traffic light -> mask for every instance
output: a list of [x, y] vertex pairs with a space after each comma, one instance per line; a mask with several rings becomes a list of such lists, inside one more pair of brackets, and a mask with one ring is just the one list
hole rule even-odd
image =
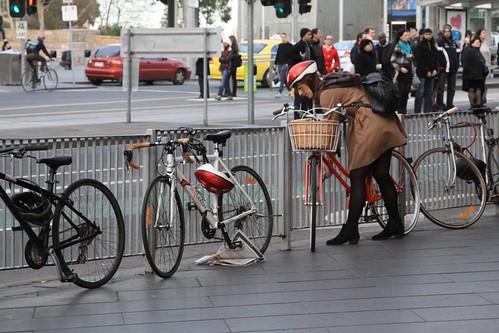
[[279, 18], [285, 18], [292, 13], [292, 0], [277, 0], [274, 5], [276, 12], [276, 16]]
[[27, 0], [27, 6], [26, 11], [28, 15], [32, 15], [37, 13], [37, 0]]
[[299, 0], [299, 13], [302, 14], [307, 13], [311, 11], [311, 7], [312, 7], [310, 3], [313, 1], [311, 0]]
[[9, 0], [9, 13], [11, 17], [16, 18], [20, 18], [24, 17], [25, 13], [26, 5], [26, 0]]

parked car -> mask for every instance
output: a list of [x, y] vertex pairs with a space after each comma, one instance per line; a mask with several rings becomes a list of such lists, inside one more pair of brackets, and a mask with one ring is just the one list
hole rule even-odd
[[[256, 81], [261, 83], [262, 86], [267, 87], [268, 83], [269, 72], [271, 72], [277, 51], [278, 46], [281, 42], [281, 40], [276, 40], [269, 39], [265, 40], [254, 40], [254, 62], [256, 66]], [[210, 71], [212, 79], [221, 80], [221, 73], [219, 70], [220, 63], [218, 57], [210, 59]], [[246, 41], [239, 43], [240, 53], [244, 62], [247, 62], [247, 55], [248, 45]], [[238, 81], [244, 81], [244, 66], [242, 66], [237, 69], [237, 74], [236, 76]]]
[[[96, 85], [100, 85], [104, 80], [108, 80], [121, 82], [123, 74], [123, 59], [120, 55], [120, 44], [110, 44], [101, 47], [89, 59], [85, 70], [85, 74], [89, 81]], [[176, 85], [182, 85], [186, 80], [190, 79], [192, 72], [189, 66], [185, 62], [170, 58], [163, 57], [161, 58], [140, 58], [139, 73], [139, 80], [147, 84], [151, 84], [155, 81], [162, 80], [172, 81]]]

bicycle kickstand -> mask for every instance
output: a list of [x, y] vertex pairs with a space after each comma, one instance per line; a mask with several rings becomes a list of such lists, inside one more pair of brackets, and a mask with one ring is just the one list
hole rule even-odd
[[73, 282], [75, 279], [77, 275], [76, 274], [71, 272], [72, 273], [67, 274], [66, 272], [63, 272], [60, 262], [58, 258], [55, 254], [54, 248], [50, 248], [48, 251], [52, 258], [55, 264], [58, 273], [59, 279], [62, 282]]

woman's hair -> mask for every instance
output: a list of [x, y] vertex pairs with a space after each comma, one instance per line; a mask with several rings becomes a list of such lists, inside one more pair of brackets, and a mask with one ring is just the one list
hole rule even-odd
[[308, 74], [304, 76], [302, 80], [300, 80], [300, 84], [305, 84], [311, 89], [314, 94], [314, 102], [316, 106], [320, 106], [320, 88], [321, 80], [320, 76], [316, 73], [312, 73], [314, 74]]
[[480, 43], [481, 45], [481, 39], [479, 37], [475, 36], [470, 40], [470, 45], [472, 45], [477, 39]]
[[239, 55], [239, 49], [236, 37], [234, 35], [230, 35], [229, 38], [231, 42], [231, 48], [235, 54]]
[[360, 50], [363, 51], [364, 51], [365, 46], [369, 45], [367, 44], [372, 44], [372, 41], [368, 39], [363, 39], [362, 41], [361, 39], [360, 46]]
[[474, 37], [479, 38], [482, 32], [486, 30], [483, 28], [479, 28], [475, 33]]
[[395, 39], [395, 43], [399, 43], [398, 42], [403, 35], [403, 34], [407, 32], [408, 34], [408, 30], [404, 29], [402, 29], [398, 31]]

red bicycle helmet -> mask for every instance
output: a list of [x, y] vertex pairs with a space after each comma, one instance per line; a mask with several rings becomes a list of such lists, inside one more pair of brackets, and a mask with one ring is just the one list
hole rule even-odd
[[287, 81], [290, 88], [292, 88], [294, 84], [295, 84], [301, 80], [302, 80], [305, 75], [310, 74], [317, 72], [317, 66], [315, 62], [316, 61], [308, 60], [299, 63], [290, 68], [288, 72]]

